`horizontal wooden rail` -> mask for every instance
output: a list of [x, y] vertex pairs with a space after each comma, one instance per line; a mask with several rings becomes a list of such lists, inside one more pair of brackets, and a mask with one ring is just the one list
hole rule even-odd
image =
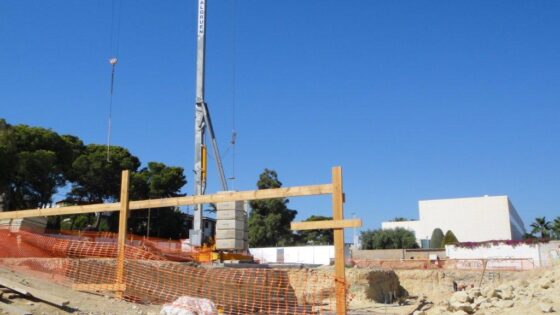
[[[134, 201], [129, 201], [129, 206], [130, 210], [179, 206], [214, 203], [235, 201], [256, 200], [279, 198], [329, 194], [333, 193], [332, 184], [325, 184], [323, 185], [300, 186], [270, 189], [234, 192], [229, 192], [207, 195], [190, 196]], [[0, 219], [14, 219], [60, 215], [82, 214], [86, 213], [105, 212], [119, 211], [120, 207], [120, 203], [104, 203], [87, 205], [40, 209], [35, 209], [12, 211], [0, 212]]]
[[342, 220], [327, 220], [315, 221], [293, 222], [291, 224], [291, 230], [307, 230], [328, 229], [337, 229], [348, 228], [361, 227], [362, 223], [361, 219], [344, 219]]
[[105, 283], [99, 284], [81, 283], [77, 283], [79, 284], [72, 284], [72, 288], [73, 290], [82, 291], [125, 291], [126, 289], [126, 285], [124, 284]]

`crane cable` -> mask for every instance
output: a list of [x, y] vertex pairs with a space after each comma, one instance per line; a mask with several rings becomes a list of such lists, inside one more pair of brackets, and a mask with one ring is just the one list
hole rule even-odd
[[236, 164], [236, 142], [237, 138], [236, 123], [236, 61], [237, 54], [236, 45], [237, 47], [236, 38], [237, 15], [236, 0], [231, 0], [233, 1], [232, 10], [232, 34], [232, 74], [232, 134], [231, 138], [230, 143], [232, 147], [232, 175], [229, 180], [236, 180], [236, 174], [235, 170]]
[[[112, 1], [111, 15], [110, 38], [110, 53], [112, 57], [108, 60], [111, 66], [110, 89], [109, 101], [108, 118], [107, 141], [107, 162], [110, 162], [110, 153], [112, 130], [112, 110], [114, 90], [115, 72], [116, 65], [118, 61], [117, 56], [119, 55], [120, 33], [121, 20], [122, 12], [122, 1], [116, 0]], [[117, 14], [117, 26], [115, 32], [115, 17]], [[118, 8], [116, 8], [117, 1], [119, 4]], [[115, 41], [115, 50], [113, 45]]]

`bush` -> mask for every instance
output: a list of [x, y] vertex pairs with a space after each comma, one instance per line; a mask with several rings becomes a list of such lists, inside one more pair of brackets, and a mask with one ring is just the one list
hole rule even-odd
[[448, 230], [445, 235], [443, 239], [441, 247], [445, 247], [445, 245], [458, 243], [458, 240], [454, 234], [451, 230]]
[[441, 248], [444, 236], [443, 231], [439, 228], [437, 228], [433, 230], [430, 241], [430, 248]]
[[413, 232], [402, 228], [398, 228], [394, 229], [389, 229], [385, 230], [379, 229], [365, 231], [361, 233], [360, 237], [363, 249], [390, 249], [413, 248], [417, 248], [419, 247], [416, 241], [416, 238]]

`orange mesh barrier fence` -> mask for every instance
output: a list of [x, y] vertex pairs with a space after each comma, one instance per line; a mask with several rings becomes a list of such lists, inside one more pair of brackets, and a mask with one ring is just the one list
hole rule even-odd
[[178, 262], [168, 258], [165, 254], [181, 252], [177, 247], [170, 246], [166, 247], [162, 240], [144, 238], [136, 236], [127, 239], [125, 250], [124, 283], [116, 283], [117, 247], [115, 240], [116, 234], [85, 233], [38, 234], [24, 231], [14, 232], [0, 229], [0, 268], [8, 268], [32, 276], [47, 278], [55, 283], [70, 286], [77, 290], [92, 291], [122, 291], [125, 299], [139, 303], [156, 304], [169, 303], [183, 296], [209, 299], [225, 314], [307, 314], [334, 313], [336, 296], [333, 272], [319, 272], [315, 270], [299, 269], [231, 268], [212, 268], [200, 266], [193, 263]]

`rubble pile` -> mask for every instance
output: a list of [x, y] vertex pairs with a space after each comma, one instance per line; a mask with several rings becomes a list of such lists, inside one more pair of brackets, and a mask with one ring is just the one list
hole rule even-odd
[[519, 279], [497, 285], [492, 284], [484, 285], [480, 288], [470, 288], [464, 291], [459, 291], [454, 293], [449, 300], [442, 302], [433, 308], [428, 310], [415, 312], [414, 315], [450, 314], [455, 315], [478, 314], [534, 314], [553, 313], [560, 312], [560, 267], [550, 270], [540, 270], [540, 272], [528, 275], [525, 279]]

